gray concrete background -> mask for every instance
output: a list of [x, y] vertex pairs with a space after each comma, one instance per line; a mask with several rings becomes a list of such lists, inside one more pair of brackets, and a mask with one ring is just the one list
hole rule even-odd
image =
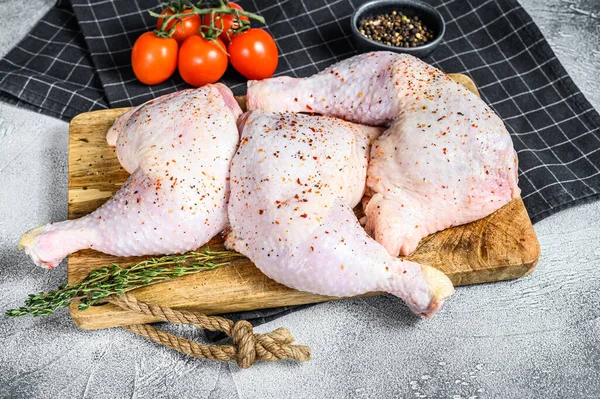
[[[395, 297], [357, 299], [319, 305], [287, 316], [258, 328], [259, 333], [286, 325], [301, 343], [312, 346], [314, 361], [300, 365], [287, 363], [259, 364], [245, 371], [232, 364], [223, 364], [191, 359], [118, 329], [88, 332], [75, 328], [66, 311], [44, 318], [0, 319], [0, 397], [60, 398], [65, 397], [104, 398], [138, 397], [263, 398], [385, 397], [404, 398], [533, 398], [600, 397], [600, 201], [566, 210], [535, 225], [543, 255], [533, 275], [516, 281], [458, 288], [455, 296], [433, 320], [417, 320]], [[30, 227], [67, 218], [67, 123], [0, 103], [0, 275], [0, 311], [20, 305], [28, 293], [53, 288], [67, 279], [65, 267], [49, 272], [35, 267], [16, 247], [19, 236]], [[521, 0], [579, 87], [596, 108], [600, 110], [600, 0]], [[51, 0], [0, 1], [0, 56], [6, 53], [52, 4]], [[176, 327], [171, 330], [200, 341], [204, 334], [188, 327]]]

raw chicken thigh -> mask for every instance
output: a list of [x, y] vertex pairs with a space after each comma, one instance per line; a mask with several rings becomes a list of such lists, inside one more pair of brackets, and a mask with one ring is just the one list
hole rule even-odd
[[250, 82], [248, 89], [249, 110], [315, 112], [365, 124], [390, 127], [373, 143], [367, 181], [367, 196], [364, 202], [367, 219], [366, 230], [394, 256], [412, 253], [422, 238], [437, 231], [483, 218], [519, 196], [520, 190], [517, 185], [517, 159], [510, 136], [500, 118], [478, 97], [437, 69], [411, 56], [385, 52], [377, 52], [361, 55], [342, 61], [311, 77], [303, 79], [282, 77]]
[[65, 256], [78, 250], [88, 248], [119, 256], [183, 253], [200, 247], [227, 225], [227, 208], [229, 167], [239, 140], [236, 121], [242, 112], [227, 86], [216, 84], [193, 90], [183, 91], [158, 98], [130, 111], [117, 120], [107, 137], [109, 143], [116, 146], [117, 155], [122, 165], [132, 175], [118, 192], [101, 207], [92, 213], [80, 219], [48, 224], [31, 230], [23, 235], [19, 244], [37, 265], [49, 268], [57, 266]]
[[276, 281], [295, 289], [333, 296], [352, 296], [373, 291], [385, 291], [401, 297], [415, 312], [427, 315], [433, 314], [453, 291], [452, 284], [444, 274], [433, 268], [390, 256], [382, 246], [369, 237], [359, 224], [352, 210], [359, 202], [364, 192], [370, 142], [381, 133], [381, 129], [353, 124], [336, 118], [311, 116], [300, 114], [255, 111], [246, 116], [241, 136], [240, 146], [231, 164], [231, 192], [228, 209], [231, 231], [228, 235], [226, 245], [250, 258], [262, 272]]

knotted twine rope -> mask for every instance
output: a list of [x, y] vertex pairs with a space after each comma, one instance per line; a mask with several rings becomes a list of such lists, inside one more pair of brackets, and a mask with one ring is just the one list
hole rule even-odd
[[279, 328], [270, 333], [264, 334], [254, 334], [252, 325], [248, 321], [242, 320], [236, 322], [222, 317], [205, 315], [201, 313], [189, 311], [180, 311], [164, 306], [139, 301], [130, 292], [117, 297], [110, 297], [108, 301], [126, 310], [132, 311], [155, 317], [163, 321], [181, 324], [190, 324], [202, 329], [223, 332], [233, 339], [233, 345], [203, 345], [157, 329], [147, 324], [130, 325], [122, 327], [139, 335], [146, 337], [155, 342], [194, 357], [223, 361], [236, 360], [238, 365], [242, 368], [248, 368], [257, 361], [275, 361], [281, 359], [289, 359], [301, 362], [311, 360], [311, 352], [309, 347], [300, 345], [291, 345], [295, 340], [286, 328]]

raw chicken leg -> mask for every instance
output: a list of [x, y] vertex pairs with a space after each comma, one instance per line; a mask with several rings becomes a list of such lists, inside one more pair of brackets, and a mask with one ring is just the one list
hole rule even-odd
[[19, 244], [37, 265], [53, 269], [65, 256], [78, 250], [88, 248], [119, 256], [181, 253], [198, 248], [226, 227], [229, 166], [239, 140], [236, 122], [241, 110], [228, 88], [222, 85], [213, 85], [194, 90], [188, 90], [158, 98], [130, 111], [116, 122], [108, 137], [117, 147], [116, 151], [121, 164], [132, 175], [116, 194], [97, 210], [82, 218], [38, 227], [24, 234]]
[[349, 58], [307, 79], [278, 78], [249, 82], [248, 95], [249, 108], [273, 111], [309, 111], [372, 125], [389, 126], [388, 130], [377, 139], [372, 147], [367, 182], [367, 197], [364, 202], [367, 219], [366, 230], [394, 256], [413, 252], [421, 238], [440, 230], [477, 220], [492, 213], [520, 194], [517, 184], [517, 159], [510, 136], [500, 118], [478, 97], [437, 69], [411, 56], [384, 52], [376, 52]]
[[381, 129], [353, 124], [335, 118], [256, 111], [250, 114], [243, 125], [240, 147], [233, 159], [231, 169], [231, 192], [228, 210], [231, 228], [225, 245], [247, 256], [269, 277], [291, 288], [332, 296], [352, 296], [373, 291], [385, 291], [401, 297], [416, 313], [432, 315], [453, 291], [452, 284], [444, 274], [434, 268], [391, 257], [382, 246], [370, 238], [359, 224], [352, 210], [363, 195], [371, 140], [380, 134]]

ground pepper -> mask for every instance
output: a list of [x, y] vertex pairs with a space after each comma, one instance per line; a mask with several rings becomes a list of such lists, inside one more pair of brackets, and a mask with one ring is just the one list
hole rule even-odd
[[409, 17], [396, 11], [389, 13], [361, 19], [358, 26], [360, 33], [368, 38], [379, 42], [386, 45], [400, 47], [416, 47], [425, 44], [434, 39], [434, 33], [422, 22], [418, 16]]

